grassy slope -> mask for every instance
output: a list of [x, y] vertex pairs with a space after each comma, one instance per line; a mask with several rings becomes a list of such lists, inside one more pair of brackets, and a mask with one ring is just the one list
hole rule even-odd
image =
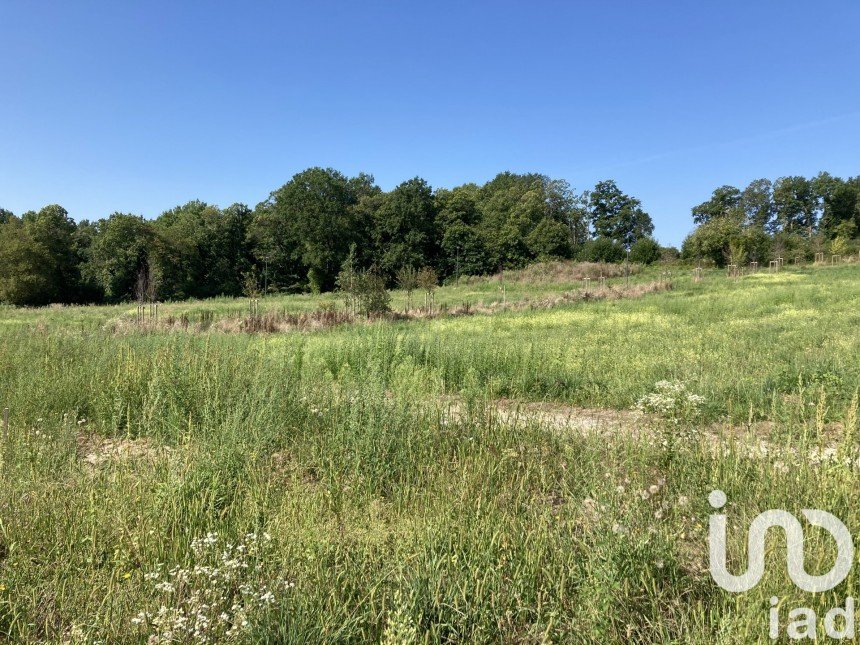
[[[144, 575], [157, 567], [190, 564], [190, 539], [214, 530], [232, 542], [248, 530], [272, 534], [264, 569], [247, 574], [251, 581], [289, 580], [296, 587], [278, 590], [267, 610], [248, 607], [249, 629], [241, 638], [363, 642], [413, 630], [433, 641], [668, 641], [735, 642], [765, 637], [767, 597], [794, 595], [794, 603], [826, 608], [857, 589], [855, 580], [813, 599], [791, 592], [776, 557], [762, 586], [744, 596], [732, 597], [717, 590], [706, 571], [707, 491], [718, 485], [730, 495], [729, 511], [739, 524], [764, 508], [826, 508], [859, 533], [855, 466], [810, 463], [805, 454], [815, 445], [816, 416], [849, 420], [857, 383], [859, 268], [843, 267], [726, 280], [713, 274], [700, 285], [681, 280], [673, 292], [629, 300], [576, 304], [553, 310], [354, 326], [316, 333], [272, 336], [179, 333], [113, 336], [98, 330], [119, 308], [5, 311], [0, 333], [0, 391], [12, 414], [12, 441], [4, 448], [0, 516], [0, 632], [15, 640], [144, 640], [144, 629], [130, 623], [139, 610], [178, 606], [175, 596], [154, 591]], [[657, 441], [560, 436], [536, 425], [504, 426], [485, 413], [484, 400], [501, 395], [627, 407], [661, 378], [678, 378], [707, 397], [710, 417], [754, 415], [778, 421], [785, 435], [810, 442], [778, 463], [721, 455], [690, 442], [669, 453]], [[452, 422], [415, 401], [447, 392], [462, 392], [472, 404], [470, 416]], [[826, 543], [810, 543], [807, 558], [827, 562]], [[99, 443], [104, 436], [125, 437], [125, 454]], [[199, 587], [230, 594], [229, 586], [207, 581]], [[91, 452], [102, 458], [93, 467], [79, 457]], [[743, 531], [734, 531], [732, 553], [738, 553]], [[851, 435], [842, 446], [847, 454], [857, 446]]]

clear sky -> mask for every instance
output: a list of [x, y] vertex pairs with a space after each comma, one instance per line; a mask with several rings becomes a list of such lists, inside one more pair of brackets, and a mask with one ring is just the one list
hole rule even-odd
[[824, 169], [841, 176], [860, 174], [860, 2], [722, 1], [467, 2], [316, 2], [68, 1], [0, 0], [0, 205], [19, 213], [51, 203], [63, 204], [75, 219], [98, 219], [118, 210], [152, 216], [194, 198], [225, 206], [238, 200], [253, 206], [297, 172], [309, 166], [332, 166], [348, 174], [369, 171], [385, 190], [417, 174], [436, 187], [486, 181], [502, 170], [542, 172], [582, 190], [607, 177], [641, 200], [654, 219], [660, 242], [678, 244], [691, 227], [690, 210], [720, 184], [744, 185], [753, 178], [800, 174], [811, 176]]

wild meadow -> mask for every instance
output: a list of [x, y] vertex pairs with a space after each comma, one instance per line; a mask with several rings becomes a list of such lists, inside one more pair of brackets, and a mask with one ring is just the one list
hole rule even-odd
[[[630, 277], [632, 286], [659, 283], [662, 288], [614, 297], [563, 297], [585, 289], [581, 276], [562, 272], [479, 280], [438, 288], [435, 313], [274, 333], [248, 333], [218, 320], [247, 314], [248, 301], [223, 299], [165, 304], [159, 316], [190, 321], [184, 326], [136, 323], [134, 305], [0, 310], [0, 406], [9, 408], [9, 438], [0, 438], [0, 637], [12, 642], [579, 643], [767, 643], [770, 597], [777, 596], [783, 624], [790, 608], [803, 605], [822, 614], [860, 591], [856, 568], [841, 585], [823, 594], [803, 594], [786, 577], [784, 540], [773, 533], [763, 582], [743, 595], [720, 590], [708, 572], [708, 493], [719, 488], [728, 496], [730, 569], [743, 570], [748, 522], [765, 508], [829, 510], [860, 537], [857, 418], [860, 375], [860, 265], [762, 272], [733, 279], [714, 269], [696, 283], [688, 269], [646, 269]], [[262, 311], [311, 311], [343, 307], [334, 295], [264, 297]], [[807, 527], [806, 569], [823, 573], [831, 566], [835, 549], [825, 533]], [[605, 289], [622, 293], [628, 277], [615, 274]], [[406, 308], [406, 294], [394, 293], [393, 310]], [[531, 411], [551, 410], [552, 421]], [[585, 427], [578, 418], [601, 419]]]

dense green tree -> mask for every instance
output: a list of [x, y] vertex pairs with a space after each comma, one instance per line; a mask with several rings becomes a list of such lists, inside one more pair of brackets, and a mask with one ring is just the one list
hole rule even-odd
[[774, 214], [773, 193], [772, 181], [765, 179], [758, 179], [753, 181], [741, 192], [740, 203], [747, 224], [768, 231], [771, 227]]
[[551, 180], [546, 177], [542, 177], [542, 185], [546, 207], [546, 216], [565, 225], [569, 235], [569, 244], [574, 251], [588, 239], [588, 233], [589, 221], [587, 203], [587, 194], [577, 194], [565, 180]]
[[807, 179], [801, 176], [790, 176], [777, 179], [773, 188], [773, 199], [777, 224], [780, 230], [788, 232], [802, 232], [810, 239], [812, 235], [816, 224], [817, 201], [812, 183]]
[[[588, 218], [582, 195], [577, 195], [565, 180], [554, 180], [538, 173], [520, 174], [504, 172], [485, 184], [478, 192], [477, 201], [481, 217], [478, 229], [485, 242], [488, 264], [493, 268], [522, 266], [536, 258], [539, 251], [537, 247], [528, 243], [529, 238], [539, 225], [544, 231], [535, 236], [544, 235], [551, 225], [544, 220], [560, 223], [565, 226], [568, 238], [567, 247], [575, 248], [584, 242], [588, 235]], [[558, 246], [555, 252], [562, 252], [562, 247]], [[553, 225], [552, 230], [560, 230]]]
[[821, 251], [825, 250], [824, 240], [817, 236], [808, 239], [805, 232], [778, 231], [772, 235], [770, 242], [770, 259], [775, 259], [782, 256], [787, 263], [798, 256], [806, 260], [813, 260], [815, 251]]
[[207, 295], [220, 295], [237, 296], [242, 294], [243, 286], [243, 275], [251, 268], [253, 260], [247, 240], [249, 230], [254, 212], [245, 204], [235, 203], [222, 210], [216, 220], [210, 223], [210, 236], [204, 247], [204, 256], [206, 263], [203, 286]]
[[620, 190], [613, 180], [599, 181], [589, 195], [589, 214], [596, 236], [610, 239], [628, 249], [640, 238], [649, 236], [653, 233], [654, 227], [651, 218], [641, 207], [641, 202], [637, 199], [627, 195]]
[[843, 222], [851, 222], [860, 228], [860, 186], [854, 183], [841, 181], [831, 189], [825, 197], [822, 216], [820, 223], [820, 229], [825, 236], [832, 238], [837, 235], [836, 230]]
[[569, 230], [564, 224], [547, 216], [539, 222], [526, 237], [526, 245], [535, 257], [541, 259], [561, 259], [570, 257], [572, 250]]
[[295, 226], [289, 226], [282, 209], [276, 209], [274, 199], [257, 204], [248, 228], [247, 242], [255, 264], [255, 271], [261, 275], [262, 287], [267, 290], [296, 292], [307, 287], [307, 268], [301, 263], [301, 245]]
[[478, 202], [481, 215], [479, 230], [486, 246], [488, 263], [495, 269], [504, 267], [509, 268], [524, 266], [534, 257], [525, 243], [525, 238], [544, 216], [544, 206], [540, 189], [543, 177], [536, 174], [521, 175], [504, 171], [481, 187]]
[[858, 228], [853, 219], [847, 219], [836, 225], [833, 230], [830, 252], [835, 255], [847, 255], [854, 252], [855, 245], [850, 242], [857, 237]]
[[193, 201], [164, 213], [154, 222], [164, 244], [164, 251], [162, 272], [165, 276], [165, 283], [161, 289], [175, 298], [197, 297], [204, 298], [223, 294], [237, 296], [242, 293], [243, 276], [251, 267], [251, 258], [246, 240], [253, 211], [243, 204], [235, 204], [223, 210], [200, 201]]
[[671, 246], [661, 247], [661, 261], [668, 263], [674, 262], [681, 258], [681, 252], [677, 247]]
[[605, 237], [599, 237], [594, 239], [589, 240], [582, 245], [577, 255], [578, 261], [591, 262], [600, 262], [615, 263], [620, 262], [626, 258], [626, 251], [622, 245], [612, 239]]
[[77, 296], [78, 276], [78, 266], [75, 261], [73, 238], [76, 226], [63, 207], [55, 204], [44, 207], [37, 212], [31, 211], [23, 214], [21, 219], [25, 228], [34, 241], [46, 251], [45, 265], [41, 268], [45, 275], [48, 283], [45, 299], [49, 302], [73, 302]]
[[441, 241], [441, 269], [445, 275], [453, 275], [457, 277], [464, 275], [480, 275], [490, 272], [492, 268], [488, 260], [484, 240], [475, 228], [457, 220], [446, 228]]
[[11, 216], [0, 226], [0, 302], [18, 305], [43, 305], [51, 302], [51, 294], [56, 293], [57, 289], [54, 283], [53, 264], [50, 250], [36, 239], [30, 230], [21, 219]]
[[705, 223], [717, 218], [726, 216], [740, 207], [742, 199], [742, 194], [740, 190], [734, 186], [724, 185], [714, 190], [710, 199], [692, 208], [693, 221], [698, 224]]
[[584, 249], [592, 224], [598, 236], [608, 237], [590, 245], [585, 254], [610, 259], [653, 231], [653, 224], [638, 200], [622, 193], [612, 181], [601, 182], [592, 193], [577, 194], [566, 181], [535, 173], [502, 172], [482, 186], [470, 184], [436, 192], [421, 178], [410, 179], [386, 194], [367, 173], [349, 178], [332, 169], [310, 168], [294, 176], [252, 211], [240, 203], [224, 209], [196, 200], [164, 212], [154, 221], [119, 213], [94, 223], [85, 220], [76, 225], [65, 210], [55, 204], [17, 218], [0, 208], [0, 226], [4, 226], [5, 299], [23, 303], [119, 301], [138, 298], [176, 299], [244, 294], [250, 275], [257, 291], [319, 291], [333, 288], [337, 272], [349, 253], [357, 271], [384, 278], [390, 285], [399, 269], [424, 267], [442, 278], [523, 266], [537, 258], [569, 257]]
[[357, 177], [350, 179], [350, 186], [355, 191], [356, 202], [351, 208], [352, 244], [356, 245], [355, 257], [358, 265], [365, 268], [373, 267], [377, 262], [374, 238], [375, 214], [381, 206], [385, 198], [385, 194], [375, 182], [373, 176], [365, 173], [360, 173]]
[[442, 275], [479, 275], [491, 270], [487, 256], [486, 244], [478, 225], [482, 217], [478, 204], [480, 188], [474, 184], [467, 184], [450, 190], [441, 189], [436, 192], [437, 232], [441, 239], [438, 265]]
[[457, 223], [473, 226], [479, 223], [481, 216], [478, 205], [480, 188], [474, 184], [468, 184], [452, 189], [438, 189], [435, 194], [437, 218], [437, 229], [443, 233], [447, 226]]
[[116, 302], [138, 299], [141, 295], [137, 291], [139, 278], [144, 274], [152, 285], [158, 285], [161, 279], [160, 272], [164, 264], [161, 257], [163, 249], [153, 224], [138, 216], [114, 212], [109, 218], [99, 221], [96, 225], [96, 233], [92, 241], [89, 252], [89, 259], [83, 270], [85, 276], [100, 287], [109, 301]]
[[844, 180], [825, 171], [821, 171], [809, 181], [813, 194], [815, 205], [815, 217], [817, 225], [820, 227], [827, 205], [831, 200], [834, 192], [838, 187], [845, 184]]
[[[762, 262], [777, 257], [792, 258], [800, 256], [811, 260], [814, 253], [829, 252], [829, 241], [839, 237], [843, 248], [853, 248], [852, 238], [860, 228], [860, 177], [844, 180], [825, 172], [821, 172], [812, 179], [796, 176], [782, 177], [772, 184], [768, 179], [757, 179], [746, 186], [735, 206], [736, 193], [730, 186], [718, 188], [710, 200], [693, 209], [694, 222], [705, 222], [685, 241], [684, 255], [691, 259], [706, 257], [718, 263], [737, 260]], [[722, 224], [709, 226], [718, 220], [725, 220]]]
[[746, 260], [750, 262], [754, 261], [763, 264], [771, 257], [773, 244], [772, 239], [764, 230], [756, 226], [749, 226], [744, 228], [739, 239], [736, 243], [741, 248]]
[[418, 267], [435, 263], [437, 259], [436, 214], [436, 204], [431, 187], [422, 179], [416, 177], [402, 183], [384, 197], [379, 207], [374, 214], [374, 242], [378, 267], [390, 281], [399, 269], [405, 266]]
[[356, 222], [358, 215], [356, 208], [359, 198], [358, 186], [366, 187], [367, 180], [352, 181], [336, 170], [315, 167], [297, 174], [284, 186], [272, 193], [268, 201], [258, 207], [251, 233], [258, 261], [265, 261], [277, 277], [274, 281], [276, 288], [299, 289], [307, 286], [316, 291], [332, 289], [338, 271], [352, 244], [358, 236]]
[[682, 247], [682, 258], [694, 261], [709, 260], [721, 267], [729, 263], [732, 258], [733, 245], [736, 245], [743, 232], [743, 224], [733, 217], [716, 217], [703, 223], [690, 235], [684, 241]]
[[161, 292], [174, 299], [183, 299], [195, 296], [203, 283], [206, 264], [202, 246], [207, 243], [208, 231], [208, 221], [217, 216], [218, 208], [199, 201], [192, 201], [165, 212], [155, 220], [154, 226], [163, 244], [165, 253], [160, 257], [160, 271], [163, 280]]
[[648, 237], [643, 237], [636, 241], [630, 248], [630, 260], [637, 263], [649, 265], [654, 263], [660, 260], [662, 255], [662, 250], [658, 242], [652, 238]]
[[97, 225], [87, 220], [78, 222], [73, 235], [72, 245], [78, 280], [76, 302], [87, 303], [97, 303], [104, 299], [104, 292], [93, 277], [85, 272], [85, 268], [89, 262], [91, 253], [91, 248], [98, 231]]

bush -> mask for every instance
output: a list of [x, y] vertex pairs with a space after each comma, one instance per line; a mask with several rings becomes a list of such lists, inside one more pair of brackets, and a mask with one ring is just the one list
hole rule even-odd
[[438, 277], [434, 269], [430, 267], [424, 267], [418, 272], [416, 280], [417, 287], [425, 292], [425, 305], [429, 311], [432, 311], [432, 306], [435, 300], [434, 296], [435, 290], [438, 285]]
[[660, 245], [654, 239], [649, 237], [638, 239], [631, 247], [630, 252], [630, 259], [631, 261], [647, 265], [651, 264], [660, 260], [662, 252]]
[[386, 313], [390, 310], [390, 295], [386, 288], [384, 278], [373, 271], [358, 270], [355, 259], [355, 251], [354, 244], [347, 259], [343, 264], [336, 281], [338, 291], [343, 294], [347, 309], [353, 313], [360, 313], [366, 315]]
[[673, 262], [677, 261], [681, 257], [681, 253], [677, 247], [671, 246], [661, 247], [661, 262]]
[[359, 312], [365, 315], [382, 314], [390, 311], [390, 303], [391, 297], [386, 288], [384, 278], [373, 271], [360, 271], [355, 282], [355, 296]]
[[526, 242], [529, 249], [536, 257], [546, 259], [554, 259], [569, 258], [571, 253], [570, 236], [567, 228], [561, 223], [548, 217], [541, 220], [527, 237]]
[[771, 260], [781, 256], [788, 262], [793, 258], [798, 256], [808, 260], [812, 260], [817, 252], [825, 251], [824, 247], [825, 243], [824, 238], [819, 235], [814, 236], [811, 240], [798, 233], [781, 231], [775, 234], [772, 239], [771, 248]]
[[689, 260], [700, 261], [704, 259], [711, 260], [717, 267], [723, 267], [728, 263], [733, 253], [733, 242], [736, 249], [743, 230], [740, 222], [728, 217], [718, 217], [702, 224], [684, 240], [682, 247], [682, 257]]
[[585, 242], [579, 252], [577, 259], [586, 262], [602, 262], [615, 263], [620, 262], [625, 258], [626, 254], [625, 249], [619, 244], [608, 238], [601, 237]]

